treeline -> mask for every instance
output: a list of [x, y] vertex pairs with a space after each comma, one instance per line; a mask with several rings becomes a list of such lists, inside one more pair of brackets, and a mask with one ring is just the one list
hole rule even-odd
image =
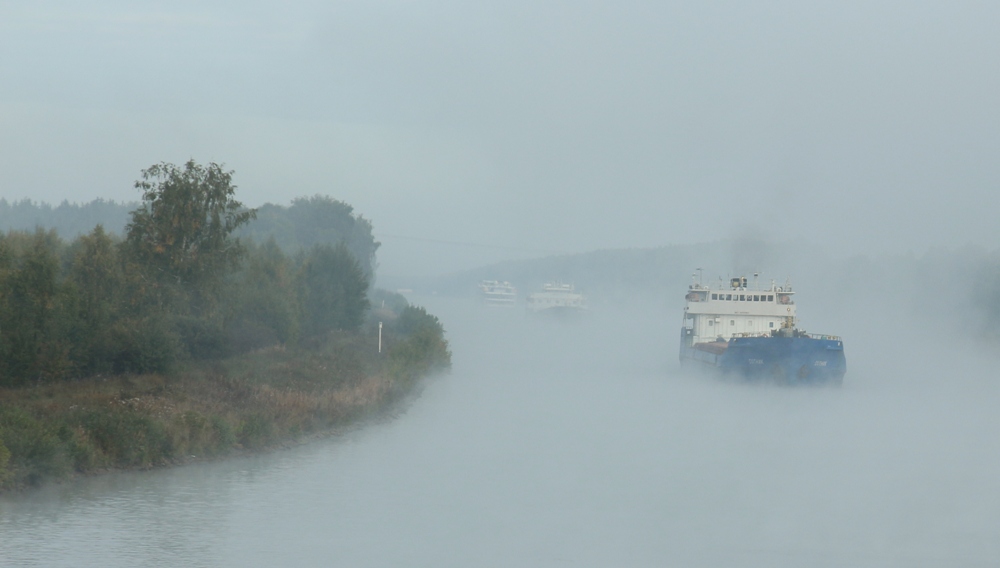
[[27, 198], [11, 202], [0, 197], [0, 231], [32, 231], [38, 227], [54, 229], [63, 236], [71, 238], [88, 233], [97, 225], [102, 225], [107, 231], [118, 234], [122, 234], [132, 211], [138, 204], [98, 199], [83, 204], [73, 203], [65, 200], [57, 206], [36, 202]]
[[412, 393], [419, 377], [448, 367], [450, 358], [440, 322], [421, 308], [410, 306], [399, 296], [377, 291], [377, 296], [387, 304], [372, 314], [384, 321], [381, 354], [376, 348], [378, 325], [364, 325], [361, 333], [333, 332], [307, 346], [278, 345], [229, 358], [188, 363], [183, 374], [124, 374], [15, 389], [0, 389], [0, 491], [34, 485], [76, 473], [152, 467], [243, 450], [254, 450], [351, 423]]
[[181, 167], [162, 163], [145, 170], [136, 185], [143, 195], [120, 236], [97, 227], [71, 241], [62, 240], [54, 230], [12, 231], [0, 236], [0, 490], [37, 484], [47, 479], [114, 468], [143, 468], [271, 445], [350, 422], [412, 392], [417, 378], [450, 367], [450, 355], [441, 322], [421, 308], [410, 306], [402, 296], [370, 287], [376, 246], [369, 223], [335, 201], [319, 197], [297, 200], [291, 209], [311, 207], [336, 219], [312, 219], [311, 226], [353, 231], [354, 241], [317, 230], [297, 232], [296, 239], [314, 242], [283, 251], [276, 238], [244, 242], [235, 235], [259, 214], [235, 200], [231, 173], [212, 163], [205, 166], [190, 162]]
[[[257, 214], [234, 199], [233, 175], [215, 164], [202, 166], [191, 161], [181, 167], [163, 163], [147, 169], [136, 185], [143, 193], [142, 204], [132, 212], [122, 238], [107, 232], [100, 226], [68, 243], [53, 231], [11, 232], [0, 237], [0, 386], [9, 387], [50, 382], [97, 374], [164, 371], [180, 360], [220, 358], [274, 344], [304, 342], [334, 330], [357, 331], [369, 306], [368, 293], [377, 245], [371, 237], [370, 224], [330, 199], [316, 198], [297, 201], [299, 209], [310, 207], [353, 218], [355, 239], [334, 245], [317, 243], [286, 254], [273, 239], [260, 244], [241, 242], [234, 234]], [[365, 264], [355, 255], [364, 254]]]
[[356, 215], [351, 205], [327, 196], [296, 197], [288, 207], [268, 203], [256, 209], [256, 218], [238, 229], [236, 237], [262, 243], [273, 240], [280, 249], [291, 254], [307, 251], [318, 245], [343, 245], [356, 259], [369, 282], [373, 282], [376, 266], [376, 253], [380, 244], [375, 240], [371, 222], [360, 215]]
[[[316, 196], [294, 198], [288, 206], [267, 203], [256, 209], [256, 216], [235, 229], [233, 236], [242, 240], [264, 243], [272, 239], [281, 250], [293, 255], [317, 245], [344, 245], [358, 261], [363, 272], [373, 282], [376, 265], [375, 257], [379, 244], [374, 238], [370, 221], [355, 213], [351, 205], [327, 196]], [[60, 235], [70, 240], [89, 233], [99, 224], [108, 233], [115, 236], [124, 235], [132, 215], [139, 203], [118, 202], [100, 199], [81, 204], [64, 201], [56, 206], [27, 199], [11, 202], [0, 198], [0, 231], [33, 231], [37, 228], [56, 231]]]

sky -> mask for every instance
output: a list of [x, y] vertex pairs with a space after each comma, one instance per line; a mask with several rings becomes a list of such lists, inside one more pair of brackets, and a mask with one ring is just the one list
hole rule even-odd
[[503, 259], [614, 248], [694, 243], [746, 237], [810, 242], [842, 254], [893, 253], [1000, 243], [1000, 109], [1000, 5], [988, 2], [526, 2], [310, 1], [0, 2], [0, 198], [46, 201], [138, 200], [133, 184], [142, 169], [159, 162], [217, 162], [234, 171], [238, 198], [251, 207], [319, 193], [349, 202], [376, 227], [381, 274], [426, 274], [465, 269]]

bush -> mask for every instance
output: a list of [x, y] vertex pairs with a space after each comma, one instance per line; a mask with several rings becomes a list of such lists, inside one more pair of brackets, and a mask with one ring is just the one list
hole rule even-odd
[[189, 356], [197, 360], [216, 359], [228, 355], [228, 348], [226, 332], [219, 323], [204, 318], [192, 316], [179, 316], [172, 319], [181, 343]]
[[333, 247], [326, 245], [317, 245], [305, 256], [298, 275], [299, 298], [301, 303], [300, 318], [302, 332], [308, 336], [320, 336], [334, 330], [357, 331], [364, 319], [364, 315], [369, 306], [367, 295], [368, 281], [357, 261], [343, 245]]
[[164, 372], [169, 370], [180, 358], [183, 351], [181, 340], [177, 333], [171, 329], [163, 317], [151, 317], [120, 319], [112, 329], [116, 350], [113, 362], [114, 371], [120, 373]]
[[10, 457], [10, 452], [3, 442], [3, 431], [0, 429], [0, 488], [3, 488], [10, 476], [9, 470], [7, 468]]
[[160, 463], [173, 457], [173, 445], [161, 423], [130, 409], [118, 409], [114, 408], [87, 412], [81, 421], [89, 437], [105, 455], [111, 459], [113, 465], [121, 467], [147, 467]]
[[45, 478], [61, 476], [69, 471], [69, 459], [54, 427], [38, 420], [22, 409], [3, 406], [0, 410], [0, 432], [3, 436], [0, 442], [9, 453], [7, 466], [16, 481], [22, 481], [30, 485], [36, 485]]
[[266, 417], [260, 414], [255, 413], [247, 416], [241, 424], [238, 438], [240, 443], [246, 448], [251, 449], [259, 448], [265, 446], [271, 439], [273, 432], [273, 426], [271, 421]]
[[393, 379], [406, 381], [430, 373], [443, 371], [450, 368], [450, 355], [447, 342], [444, 337], [444, 329], [438, 318], [429, 314], [421, 307], [407, 306], [392, 326], [392, 331], [402, 338], [389, 349], [390, 375]]
[[217, 444], [218, 449], [222, 450], [230, 448], [236, 444], [237, 439], [232, 426], [220, 416], [212, 416], [210, 419], [211, 425]]

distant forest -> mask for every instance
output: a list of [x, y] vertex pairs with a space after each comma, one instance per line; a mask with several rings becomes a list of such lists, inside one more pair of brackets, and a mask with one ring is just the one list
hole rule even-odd
[[[321, 244], [335, 246], [343, 244], [358, 261], [369, 282], [374, 282], [377, 250], [380, 244], [374, 240], [371, 221], [355, 213], [351, 205], [327, 196], [297, 197], [287, 206], [268, 203], [256, 209], [256, 217], [236, 228], [232, 236], [261, 245], [273, 239], [278, 248], [289, 254], [296, 254]], [[83, 204], [64, 201], [56, 206], [27, 199], [11, 202], [0, 198], [0, 232], [45, 230], [54, 231], [63, 239], [72, 239], [89, 233], [98, 225], [102, 225], [106, 233], [120, 236], [124, 234], [132, 212], [141, 206], [141, 202], [120, 202], [98, 199]]]
[[100, 223], [108, 233], [122, 234], [129, 219], [130, 212], [139, 206], [138, 202], [118, 202], [100, 199], [81, 204], [64, 201], [57, 206], [33, 201], [27, 198], [13, 202], [0, 198], [0, 231], [32, 231], [38, 228], [56, 231], [61, 237], [71, 239], [90, 232]]

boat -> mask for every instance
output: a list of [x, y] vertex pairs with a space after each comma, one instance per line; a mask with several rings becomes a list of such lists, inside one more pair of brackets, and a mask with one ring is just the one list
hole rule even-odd
[[479, 283], [480, 295], [483, 305], [490, 307], [513, 307], [516, 305], [517, 293], [516, 289], [510, 282], [493, 280], [484, 280]]
[[686, 293], [680, 341], [680, 359], [682, 366], [712, 369], [724, 375], [753, 380], [767, 380], [785, 384], [841, 384], [846, 373], [846, 361], [842, 337], [832, 335], [808, 333], [796, 327], [796, 305], [791, 285], [777, 286], [773, 281], [763, 290], [758, 284], [758, 273], [751, 284], [746, 277], [731, 278], [727, 286], [724, 282], [712, 289], [694, 278]]
[[527, 299], [527, 310], [532, 313], [543, 313], [556, 315], [569, 314], [577, 314], [585, 312], [587, 308], [585, 298], [583, 294], [575, 290], [573, 285], [556, 282], [548, 282], [543, 285], [541, 290], [531, 293]]

